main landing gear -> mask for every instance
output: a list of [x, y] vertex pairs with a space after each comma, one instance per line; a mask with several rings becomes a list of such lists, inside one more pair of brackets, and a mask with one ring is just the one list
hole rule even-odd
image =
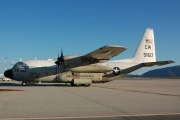
[[72, 85], [70, 86], [80, 86], [89, 87], [91, 85], [89, 84], [74, 84], [74, 82], [69, 83]]

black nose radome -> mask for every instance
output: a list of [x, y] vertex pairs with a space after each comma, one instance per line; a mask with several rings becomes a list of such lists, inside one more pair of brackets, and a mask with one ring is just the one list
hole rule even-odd
[[8, 71], [7, 69], [4, 73], [4, 76], [8, 78], [13, 79], [13, 72], [10, 68]]

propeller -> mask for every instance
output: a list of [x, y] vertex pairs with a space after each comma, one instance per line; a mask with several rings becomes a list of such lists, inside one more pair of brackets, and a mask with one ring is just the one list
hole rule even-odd
[[59, 54], [58, 52], [58, 57], [56, 62], [54, 63], [59, 66], [58, 67], [58, 69], [60, 65], [64, 64], [64, 59], [62, 47], [61, 48], [61, 56], [59, 58]]

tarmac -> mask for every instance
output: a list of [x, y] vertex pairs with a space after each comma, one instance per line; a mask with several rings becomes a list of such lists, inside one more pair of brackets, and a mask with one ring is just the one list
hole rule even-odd
[[110, 120], [168, 120], [180, 120], [180, 79], [163, 79], [159, 80], [155, 79], [148, 79], [144, 80], [134, 79], [132, 80], [115, 80], [111, 82], [103, 84], [93, 84], [89, 87], [73, 87], [68, 84], [48, 84], [50, 83], [33, 84], [26, 86], [21, 86], [21, 82], [11, 81], [0, 81], [0, 120], [21, 120], [25, 119], [32, 120], [30, 119], [43, 120], [47, 120], [51, 119], [60, 120]]

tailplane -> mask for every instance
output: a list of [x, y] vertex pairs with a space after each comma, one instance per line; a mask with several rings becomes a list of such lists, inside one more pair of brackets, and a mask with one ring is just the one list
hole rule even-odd
[[134, 61], [143, 63], [150, 62], [156, 62], [156, 56], [155, 47], [154, 34], [153, 29], [149, 28], [147, 28], [143, 36], [137, 49], [134, 55], [133, 59]]

